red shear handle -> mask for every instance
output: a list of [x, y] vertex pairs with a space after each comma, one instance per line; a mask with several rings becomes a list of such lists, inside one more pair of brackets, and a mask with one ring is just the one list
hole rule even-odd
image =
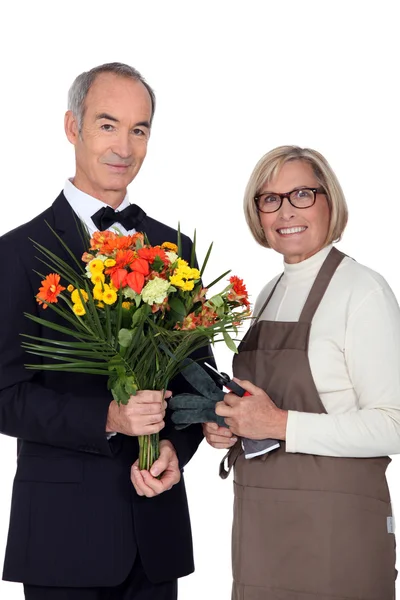
[[235, 394], [240, 397], [249, 396], [251, 396], [251, 394], [235, 382], [232, 380], [228, 381], [225, 385], [229, 390]]

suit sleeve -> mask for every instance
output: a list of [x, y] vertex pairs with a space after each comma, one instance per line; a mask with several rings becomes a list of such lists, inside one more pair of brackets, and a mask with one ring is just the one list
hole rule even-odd
[[0, 432], [23, 440], [67, 448], [73, 450], [108, 455], [112, 454], [106, 438], [105, 430], [108, 408], [111, 399], [106, 393], [102, 398], [70, 393], [60, 393], [43, 385], [43, 372], [25, 369], [24, 362], [35, 362], [21, 347], [21, 332], [41, 337], [41, 327], [28, 319], [22, 313], [37, 314], [37, 305], [29, 271], [18, 254], [18, 249], [10, 240], [3, 237], [0, 241], [0, 255], [2, 259], [3, 287], [0, 297], [0, 317], [2, 321], [0, 340]]

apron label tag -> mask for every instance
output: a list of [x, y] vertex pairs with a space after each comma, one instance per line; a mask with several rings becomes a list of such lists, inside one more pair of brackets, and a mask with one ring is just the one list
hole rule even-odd
[[394, 534], [395, 532], [395, 521], [393, 516], [389, 516], [388, 518], [387, 516], [387, 529], [388, 533], [390, 533]]

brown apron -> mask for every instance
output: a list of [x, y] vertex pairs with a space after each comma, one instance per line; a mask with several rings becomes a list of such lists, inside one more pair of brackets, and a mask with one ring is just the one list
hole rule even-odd
[[[385, 471], [390, 461], [388, 457], [366, 458], [337, 458], [286, 452], [282, 441], [280, 449], [246, 461], [238, 443], [228, 454], [229, 469], [234, 463], [234, 516], [232, 545], [233, 561], [233, 600], [393, 600], [395, 596], [395, 537], [392, 531], [391, 506]], [[249, 380], [266, 391], [280, 409], [314, 413], [326, 413], [314, 383], [308, 358], [308, 345], [312, 319], [336, 269], [345, 256], [333, 247], [323, 264], [312, 287], [298, 322], [255, 321], [240, 346], [240, 353], [234, 358], [234, 373], [236, 377]], [[274, 292], [274, 288], [261, 310], [261, 315]]]

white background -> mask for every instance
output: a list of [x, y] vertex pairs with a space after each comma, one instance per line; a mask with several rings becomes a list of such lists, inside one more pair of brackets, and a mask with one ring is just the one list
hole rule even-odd
[[[200, 261], [212, 239], [215, 245], [205, 283], [228, 268], [246, 280], [253, 302], [262, 286], [281, 269], [281, 258], [255, 244], [246, 228], [241, 207], [244, 187], [256, 161], [267, 151], [280, 144], [296, 144], [317, 149], [326, 156], [339, 177], [349, 203], [350, 221], [340, 249], [383, 274], [400, 299], [400, 277], [398, 268], [399, 212], [399, 40], [396, 1], [227, 1], [104, 1], [33, 2], [16, 0], [0, 8], [1, 36], [0, 153], [1, 175], [1, 207], [0, 234], [34, 217], [53, 201], [74, 169], [73, 151], [63, 134], [63, 121], [68, 87], [78, 73], [108, 61], [125, 61], [139, 69], [156, 91], [158, 103], [148, 156], [140, 174], [130, 189], [131, 199], [141, 205], [150, 215], [175, 227], [179, 219], [186, 234], [198, 229], [198, 253]], [[180, 581], [180, 599], [224, 599], [230, 598], [230, 541], [232, 481], [220, 481], [217, 474], [221, 453], [203, 444], [185, 472], [192, 516], [197, 573]], [[15, 439], [0, 438], [0, 563], [4, 552], [16, 450]], [[388, 471], [394, 508], [400, 513], [399, 461], [395, 459]], [[0, 600], [23, 599], [20, 585], [0, 582]], [[231, 356], [227, 350], [216, 348], [219, 369], [230, 371]]]

